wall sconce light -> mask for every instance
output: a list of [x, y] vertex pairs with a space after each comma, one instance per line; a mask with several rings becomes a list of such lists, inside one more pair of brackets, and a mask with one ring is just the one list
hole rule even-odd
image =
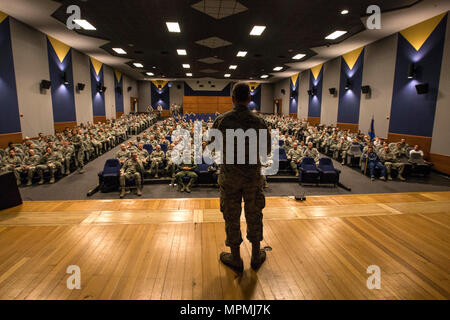
[[416, 76], [416, 68], [414, 63], [412, 63], [409, 65], [408, 72], [408, 79], [414, 79]]
[[103, 84], [99, 83], [98, 82], [97, 89], [99, 93], [103, 93], [105, 92], [107, 88], [101, 85]]
[[63, 82], [65, 85], [69, 85], [69, 81], [67, 73], [68, 72], [64, 72], [63, 75]]
[[349, 90], [351, 86], [351, 82], [350, 79], [347, 78], [345, 85], [345, 90]]

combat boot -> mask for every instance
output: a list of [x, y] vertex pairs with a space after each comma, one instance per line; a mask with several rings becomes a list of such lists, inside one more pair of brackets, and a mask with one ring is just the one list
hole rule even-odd
[[84, 167], [81, 167], [79, 170], [79, 174], [81, 174], [85, 173]]
[[121, 189], [120, 198], [124, 198], [125, 194], [125, 189], [123, 186]]
[[379, 179], [383, 181], [386, 181], [386, 177], [385, 176], [381, 176]]
[[191, 178], [188, 184], [185, 188], [185, 191], [189, 193], [191, 193], [191, 191], [190, 187], [192, 186], [193, 182], [193, 178]]
[[244, 268], [243, 262], [242, 258], [237, 259], [239, 260], [233, 258], [233, 255], [230, 253], [222, 252], [220, 255], [220, 260], [222, 263], [236, 272], [241, 273], [243, 272]]
[[390, 174], [388, 176], [388, 180], [391, 181], [393, 180]]
[[179, 188], [181, 192], [184, 192], [186, 189], [186, 187], [184, 183], [182, 181], [179, 185]]
[[295, 176], [298, 177], [299, 177], [299, 172], [297, 168]]
[[20, 186], [21, 185], [21, 181], [22, 180], [18, 179], [15, 181], [17, 182], [17, 186]]
[[398, 177], [401, 181], [405, 181], [407, 180], [403, 177], [401, 173], [400, 174], [399, 172]]
[[41, 185], [45, 182], [44, 181], [43, 177], [41, 177], [38, 183], [40, 185]]
[[32, 178], [29, 178], [27, 183], [26, 186], [31, 186], [32, 184]]
[[139, 185], [137, 187], [137, 194], [138, 196], [142, 196], [142, 187], [143, 186]]
[[264, 250], [260, 250], [259, 253], [259, 255], [255, 257], [255, 256], [252, 255], [251, 261], [251, 265], [252, 269], [257, 270], [259, 269], [261, 265], [265, 262], [266, 258], [266, 253]]
[[53, 175], [52, 175], [50, 180], [49, 183], [52, 184], [55, 182], [55, 179]]
[[154, 178], [157, 179], [159, 178], [158, 173], [158, 168], [157, 166], [156, 171]]

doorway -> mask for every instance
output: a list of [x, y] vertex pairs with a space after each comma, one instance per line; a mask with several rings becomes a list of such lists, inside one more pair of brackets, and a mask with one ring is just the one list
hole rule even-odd
[[138, 109], [138, 98], [132, 97], [130, 97], [130, 113], [137, 113]]
[[281, 115], [282, 113], [282, 99], [277, 99], [275, 100], [274, 101], [273, 110], [273, 114]]

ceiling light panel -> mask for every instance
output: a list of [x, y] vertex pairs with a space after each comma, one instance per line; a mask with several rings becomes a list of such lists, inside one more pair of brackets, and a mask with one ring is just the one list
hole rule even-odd
[[187, 53], [185, 49], [177, 49], [178, 56], [179, 55], [187, 55]]
[[85, 30], [96, 30], [96, 28], [86, 20], [82, 19], [74, 19], [73, 21]]
[[343, 31], [337, 30], [339, 31], [336, 31], [327, 36], [325, 39], [330, 40], [334, 40], [342, 36], [347, 33], [347, 31]]
[[306, 54], [298, 54], [294, 56], [293, 59], [295, 60], [299, 60], [306, 56]]
[[272, 70], [275, 71], [279, 71], [283, 69], [283, 67], [282, 67], [278, 66], [280, 67], [276, 67]]
[[189, 64], [183, 64], [183, 66], [182, 64], [183, 68], [187, 69], [191, 67], [190, 66]]
[[133, 63], [134, 66], [138, 68], [143, 68], [143, 65], [140, 63]]
[[180, 27], [178, 23], [179, 22], [166, 22], [167, 27], [169, 32], [181, 33], [179, 32], [181, 32]]
[[121, 48], [113, 48], [114, 51], [118, 54], [126, 54], [126, 51]]
[[254, 26], [251, 31], [250, 34], [251, 35], [255, 36], [259, 36], [263, 33], [266, 28], [266, 26]]
[[230, 65], [229, 68], [230, 69], [234, 70], [237, 69], [237, 65]]
[[245, 57], [247, 55], [247, 51], [240, 51], [237, 53], [237, 57]]

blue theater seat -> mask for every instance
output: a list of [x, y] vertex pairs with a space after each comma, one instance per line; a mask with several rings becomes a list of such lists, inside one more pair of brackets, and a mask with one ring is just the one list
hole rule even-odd
[[299, 182], [300, 184], [305, 183], [317, 184], [319, 180], [319, 171], [316, 166], [314, 159], [311, 157], [305, 157], [302, 161], [299, 167]]
[[148, 153], [150, 156], [153, 150], [153, 148], [151, 144], [145, 144], [143, 145], [143, 149], [145, 149]]
[[100, 188], [101, 192], [107, 192], [117, 190], [119, 186], [119, 182], [121, 165], [119, 159], [108, 159], [105, 163], [103, 170], [98, 173], [99, 181]]
[[323, 184], [332, 184], [336, 185], [339, 181], [339, 176], [341, 171], [337, 169], [335, 169], [332, 160], [329, 158], [320, 158], [318, 167], [320, 183]]

